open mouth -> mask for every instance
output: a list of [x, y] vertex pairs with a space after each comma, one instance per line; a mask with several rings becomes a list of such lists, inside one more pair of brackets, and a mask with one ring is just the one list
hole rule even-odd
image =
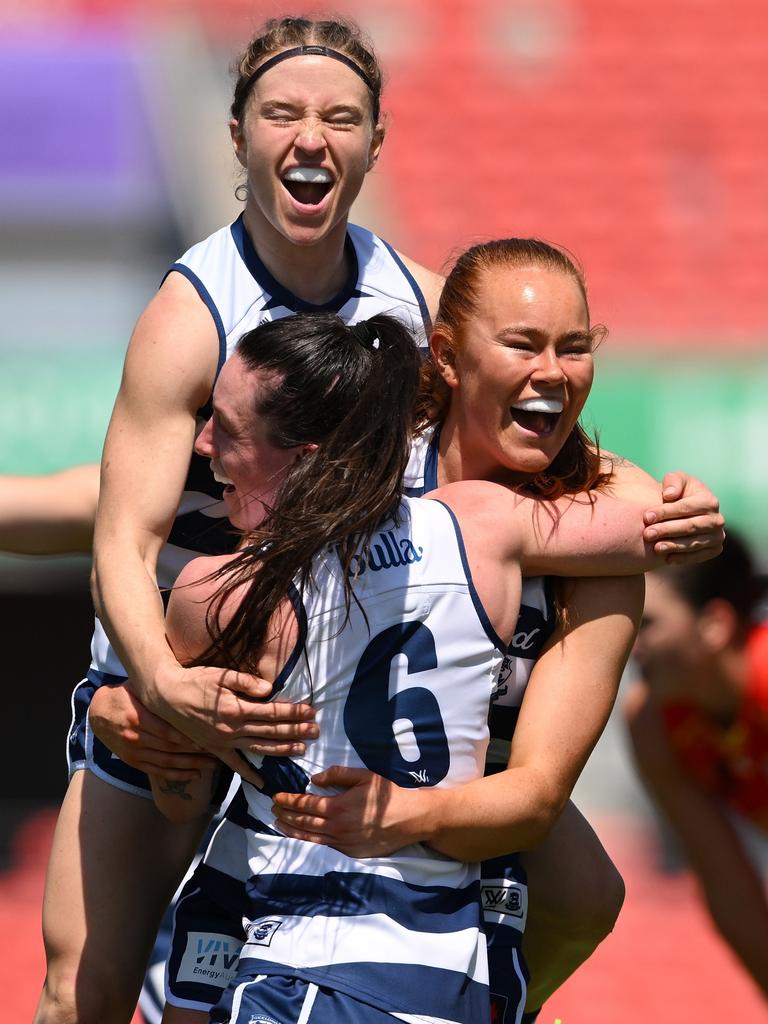
[[305, 206], [319, 206], [328, 194], [333, 186], [333, 177], [325, 168], [313, 167], [294, 167], [287, 171], [281, 179], [283, 185], [297, 204]]
[[515, 403], [510, 408], [510, 414], [515, 423], [524, 431], [539, 436], [547, 436], [555, 431], [564, 407], [562, 400], [537, 397]]
[[225, 476], [221, 471], [211, 466], [212, 472], [215, 481], [223, 485], [223, 489], [224, 494], [233, 494], [235, 491], [235, 487], [231, 480]]

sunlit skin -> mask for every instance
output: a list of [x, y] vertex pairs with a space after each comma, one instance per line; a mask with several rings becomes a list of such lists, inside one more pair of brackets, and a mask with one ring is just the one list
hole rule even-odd
[[[248, 194], [244, 221], [260, 255], [269, 268], [280, 260], [303, 261], [307, 256], [315, 269], [324, 249], [334, 257], [343, 244], [349, 208], [360, 190], [365, 175], [375, 162], [383, 140], [383, 127], [372, 123], [371, 92], [357, 74], [338, 61], [326, 57], [310, 55], [291, 58], [269, 69], [254, 85], [247, 102], [243, 124], [232, 120], [230, 127], [235, 154], [247, 173]], [[330, 187], [310, 186], [289, 190], [285, 182], [286, 173], [297, 167], [325, 169], [331, 177]], [[312, 247], [312, 251], [302, 255], [301, 248]], [[342, 272], [338, 286], [345, 280]]]
[[195, 450], [204, 457], [211, 459], [212, 469], [218, 479], [225, 478], [224, 500], [230, 521], [241, 530], [254, 529], [265, 517], [265, 507], [274, 504], [276, 493], [285, 477], [286, 470], [304, 450], [300, 447], [278, 448], [270, 440], [267, 422], [263, 416], [253, 416], [267, 388], [276, 379], [260, 370], [249, 370], [236, 353], [225, 364], [218, 379], [213, 396], [213, 415], [205, 424], [195, 443]]
[[[550, 465], [574, 427], [590, 391], [593, 377], [593, 340], [585, 301], [577, 280], [561, 271], [534, 266], [495, 268], [483, 273], [474, 296], [478, 312], [464, 325], [456, 343], [438, 331], [432, 336], [432, 352], [442, 375], [453, 392], [440, 440], [440, 483], [466, 479], [488, 479], [516, 486]], [[561, 414], [538, 417], [524, 416], [512, 409], [513, 404], [538, 397], [562, 402]]]

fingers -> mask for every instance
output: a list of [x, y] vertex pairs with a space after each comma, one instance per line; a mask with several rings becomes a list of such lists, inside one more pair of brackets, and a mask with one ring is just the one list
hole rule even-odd
[[264, 780], [262, 776], [238, 750], [229, 750], [225, 748], [217, 748], [215, 752], [218, 758], [233, 771], [246, 781], [260, 789], [264, 787]]
[[318, 833], [296, 829], [288, 825], [283, 825], [281, 822], [280, 828], [284, 835], [288, 837], [305, 841], [321, 845], [331, 845], [326, 837]]
[[719, 511], [719, 501], [712, 495], [693, 495], [649, 510], [644, 513], [644, 523], [648, 526], [671, 521], [682, 521], [698, 517], [707, 518], [713, 526], [722, 526], [725, 521]]
[[304, 794], [281, 792], [274, 795], [273, 800], [273, 813], [307, 814], [326, 820], [332, 807], [333, 797], [326, 797], [303, 793]]
[[327, 837], [331, 834], [328, 828], [328, 824], [325, 818], [309, 814], [298, 813], [288, 810], [277, 805], [273, 805], [273, 811], [280, 826], [287, 826], [299, 831], [309, 832]]
[[329, 768], [313, 776], [312, 780], [313, 784], [322, 787], [336, 786], [341, 787], [350, 787], [367, 782], [372, 778], [373, 773], [366, 769], [337, 766], [330, 766]]
[[241, 672], [230, 670], [220, 671], [220, 685], [252, 701], [261, 701], [266, 700], [272, 695], [273, 685], [266, 680]]
[[665, 501], [674, 501], [681, 497], [684, 492], [687, 476], [677, 471], [673, 471], [665, 474], [662, 483], [662, 494]]
[[695, 555], [700, 560], [716, 556], [722, 550], [725, 534], [722, 525], [722, 517], [717, 515], [714, 525], [712, 516], [701, 516], [686, 520], [677, 520], [667, 523], [661, 523], [645, 529], [643, 535], [645, 542], [653, 545], [655, 554], [666, 555], [674, 554], [689, 557]]
[[164, 751], [144, 748], [133, 752], [130, 756], [130, 760], [124, 758], [126, 762], [148, 774], [162, 774], [168, 777], [180, 780], [198, 778], [202, 769], [211, 764], [211, 757], [204, 755], [190, 755], [170, 754]]

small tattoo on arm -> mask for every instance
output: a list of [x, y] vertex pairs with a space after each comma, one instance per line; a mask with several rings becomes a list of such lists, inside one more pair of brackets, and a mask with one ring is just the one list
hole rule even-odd
[[192, 796], [186, 791], [189, 784], [189, 780], [176, 780], [164, 779], [160, 787], [160, 791], [167, 795], [175, 795], [185, 800], [191, 800]]

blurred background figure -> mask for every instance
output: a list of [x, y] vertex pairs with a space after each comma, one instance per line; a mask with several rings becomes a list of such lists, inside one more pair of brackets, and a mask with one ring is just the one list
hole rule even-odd
[[743, 963], [768, 1001], [768, 702], [768, 622], [755, 620], [757, 605], [766, 589], [766, 579], [757, 575], [748, 548], [732, 531], [720, 556], [707, 564], [648, 573], [645, 610], [633, 655], [640, 677], [630, 686], [624, 705], [635, 761], [645, 786], [665, 817], [699, 883], [716, 928]]
[[[589, 272], [591, 307], [612, 332], [600, 355], [600, 380], [585, 417], [607, 448], [620, 451], [656, 474], [675, 464], [706, 479], [760, 557], [768, 544], [767, 288], [768, 244], [768, 4], [761, 0], [427, 0], [341, 0], [332, 9], [352, 16], [371, 34], [389, 75], [384, 97], [392, 131], [351, 217], [434, 270], [475, 240], [514, 234], [563, 241]], [[270, 15], [328, 10], [313, 0], [291, 5], [255, 0], [31, 0], [23, 5], [0, 1], [0, 445], [0, 474], [43, 474], [98, 460], [128, 338], [143, 304], [176, 254], [239, 213], [227, 125], [231, 86], [225, 67], [257, 25]], [[48, 831], [30, 812], [55, 808], [67, 782], [63, 749], [71, 685], [87, 663], [91, 620], [87, 555], [56, 559], [0, 558], [0, 604], [5, 636], [6, 711], [0, 768], [5, 784], [0, 810], [0, 863], [13, 874], [0, 875], [0, 930], [15, 938], [0, 970], [9, 1018], [29, 1019], [43, 971], [38, 919]], [[585, 1024], [768, 1019], [712, 945], [684, 890], [652, 872], [643, 844], [648, 822], [616, 727], [588, 765], [581, 798], [628, 881], [627, 904], [615, 934], [541, 1020]], [[606, 804], [599, 787], [610, 781], [616, 792]]]

